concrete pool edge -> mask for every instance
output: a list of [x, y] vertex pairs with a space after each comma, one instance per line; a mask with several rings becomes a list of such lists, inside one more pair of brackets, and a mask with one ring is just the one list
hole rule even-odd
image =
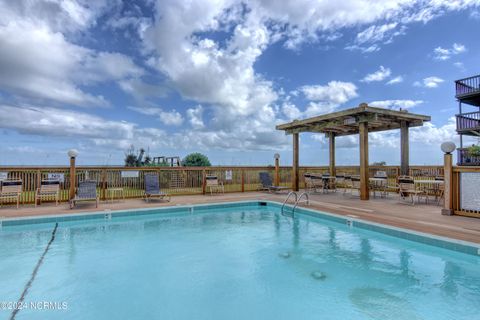
[[[110, 219], [114, 217], [123, 217], [167, 213], [191, 213], [192, 208], [209, 209], [228, 208], [249, 206], [268, 206], [280, 208], [282, 203], [271, 200], [245, 200], [241, 201], [222, 202], [198, 204], [188, 204], [146, 208], [132, 209], [112, 210], [108, 209], [100, 211], [75, 213], [75, 214], [65, 212], [61, 214], [47, 215], [32, 217], [30, 216], [0, 219], [0, 230], [6, 227], [33, 225], [48, 223]], [[349, 225], [350, 227], [373, 231], [395, 237], [442, 248], [477, 256], [480, 256], [480, 244], [476, 243], [432, 234], [370, 221], [356, 217], [353, 215], [343, 215], [302, 207], [297, 207], [295, 213], [308, 216], [322, 220], [327, 220]], [[285, 205], [291, 210], [293, 205]]]

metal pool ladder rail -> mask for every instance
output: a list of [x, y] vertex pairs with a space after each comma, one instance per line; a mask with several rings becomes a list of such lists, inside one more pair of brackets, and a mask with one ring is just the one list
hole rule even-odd
[[306, 200], [306, 204], [309, 205], [309, 194], [307, 192], [303, 192], [298, 198], [296, 201], [292, 210], [292, 215], [294, 215], [295, 209], [298, 205], [300, 202], [303, 196], [304, 197], [305, 195]]
[[287, 196], [282, 205], [281, 210], [281, 214], [284, 215], [284, 208], [290, 197], [293, 195], [295, 196], [295, 203], [297, 203], [298, 198], [298, 194], [296, 192], [292, 191], [290, 192], [289, 192]]

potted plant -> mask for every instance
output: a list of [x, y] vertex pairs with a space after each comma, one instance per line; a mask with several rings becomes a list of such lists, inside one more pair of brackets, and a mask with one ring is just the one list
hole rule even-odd
[[473, 145], [467, 148], [467, 155], [471, 158], [475, 158], [480, 157], [480, 145]]

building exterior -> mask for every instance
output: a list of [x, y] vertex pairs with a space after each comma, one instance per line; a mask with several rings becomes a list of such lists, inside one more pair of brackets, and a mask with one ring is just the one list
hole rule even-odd
[[455, 81], [456, 91], [456, 98], [459, 104], [459, 112], [456, 116], [456, 128], [457, 132], [460, 136], [460, 148], [457, 149], [458, 155], [458, 165], [480, 165], [480, 154], [477, 153], [463, 145], [463, 136], [469, 136], [480, 137], [480, 75], [475, 76]]

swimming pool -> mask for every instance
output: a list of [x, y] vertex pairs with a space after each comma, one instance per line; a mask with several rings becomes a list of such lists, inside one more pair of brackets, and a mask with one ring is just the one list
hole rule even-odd
[[[0, 318], [31, 319], [333, 319], [476, 319], [480, 313], [480, 259], [477, 246], [435, 239], [325, 214], [299, 208], [294, 219], [281, 215], [278, 204], [270, 202], [243, 202], [227, 204], [147, 210], [114, 212], [39, 219], [3, 220], [0, 232], [0, 299], [3, 303]], [[24, 292], [23, 309], [15, 313], [10, 307], [19, 300]]]

